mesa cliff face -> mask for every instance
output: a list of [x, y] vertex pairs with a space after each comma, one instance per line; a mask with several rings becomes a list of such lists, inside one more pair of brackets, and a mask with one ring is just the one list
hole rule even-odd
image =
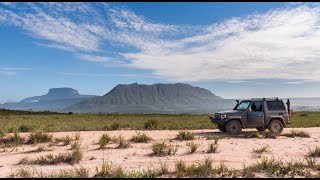
[[178, 84], [163, 84], [143, 85], [135, 83], [134, 84], [124, 85], [118, 85], [111, 90], [110, 92], [103, 96], [90, 99], [71, 106], [64, 111], [70, 111], [78, 113], [112, 113], [116, 112], [123, 113], [184, 113], [205, 112], [209, 112], [213, 111], [221, 106], [221, 102], [226, 101], [208, 90], [201, 88], [192, 86], [188, 84], [176, 83]]

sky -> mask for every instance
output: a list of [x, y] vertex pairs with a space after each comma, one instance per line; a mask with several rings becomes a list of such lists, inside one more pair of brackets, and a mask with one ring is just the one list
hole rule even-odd
[[261, 2], [257, 3], [221, 2], [199, 2], [171, 3], [167, 2], [95, 3], [58, 3], [54, 2], [34, 3], [29, 2], [19, 3], [0, 2], [0, 103], [19, 101], [27, 97], [46, 94], [50, 88], [69, 87], [77, 89], [81, 94], [104, 95], [118, 84], [186, 83], [207, 89], [224, 98], [275, 97], [319, 97], [320, 87], [320, 3]]

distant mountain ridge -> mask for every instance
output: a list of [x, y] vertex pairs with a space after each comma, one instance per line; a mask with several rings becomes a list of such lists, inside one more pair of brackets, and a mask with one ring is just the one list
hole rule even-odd
[[68, 107], [65, 111], [69, 111], [79, 113], [113, 113], [117, 112], [124, 113], [172, 113], [205, 112], [209, 112], [222, 106], [223, 98], [217, 96], [207, 89], [192, 86], [188, 84], [179, 83], [173, 84], [157, 84], [149, 85], [133, 83], [128, 85], [121, 84], [116, 86], [108, 93], [103, 96], [90, 99]]
[[[77, 90], [70, 88], [53, 88], [49, 90], [47, 94], [40, 96], [36, 96], [27, 98], [15, 103], [10, 103], [0, 104], [0, 108], [13, 110], [36, 111], [41, 111], [85, 113], [163, 113], [167, 114], [176, 113], [211, 113], [224, 110], [233, 109], [236, 103], [234, 99], [224, 99], [218, 96], [206, 89], [182, 83], [170, 84], [161, 84], [161, 83], [149, 85], [133, 83], [134, 84], [120, 84], [116, 86], [110, 91], [103, 96], [87, 95], [81, 95]], [[320, 98], [289, 98], [291, 101], [291, 107], [293, 111], [320, 111]], [[281, 98], [285, 100], [288, 98]]]
[[43, 111], [56, 111], [58, 112], [72, 105], [80, 102], [89, 98], [97, 97], [94, 95], [83, 95], [79, 94], [77, 90], [70, 88], [51, 88], [47, 94], [40, 96], [36, 96], [27, 98], [22, 100], [22, 101], [14, 103], [10, 103], [0, 104], [0, 108], [2, 108], [14, 110], [22, 110]]

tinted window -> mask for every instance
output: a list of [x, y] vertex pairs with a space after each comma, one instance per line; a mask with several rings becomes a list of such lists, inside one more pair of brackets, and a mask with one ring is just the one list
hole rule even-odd
[[267, 101], [267, 104], [268, 110], [272, 110], [270, 111], [275, 110], [285, 110], [285, 108], [282, 102], [283, 101]]
[[254, 101], [251, 106], [251, 110], [254, 111], [262, 111], [263, 107], [263, 102], [261, 101]]
[[251, 102], [249, 101], [243, 101], [237, 106], [236, 110], [246, 110], [249, 106]]

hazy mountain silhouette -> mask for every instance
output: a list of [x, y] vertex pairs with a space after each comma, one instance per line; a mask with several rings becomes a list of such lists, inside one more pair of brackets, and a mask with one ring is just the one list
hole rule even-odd
[[89, 95], [83, 95], [79, 94], [77, 90], [70, 88], [54, 88], [49, 90], [49, 91], [46, 95], [31, 97], [22, 100], [22, 101], [15, 103], [7, 103], [0, 105], [0, 109], [1, 108], [16, 110], [25, 110], [42, 111], [46, 110], [51, 111], [61, 111], [66, 108], [72, 105], [80, 102], [89, 98], [95, 97], [97, 96]]

